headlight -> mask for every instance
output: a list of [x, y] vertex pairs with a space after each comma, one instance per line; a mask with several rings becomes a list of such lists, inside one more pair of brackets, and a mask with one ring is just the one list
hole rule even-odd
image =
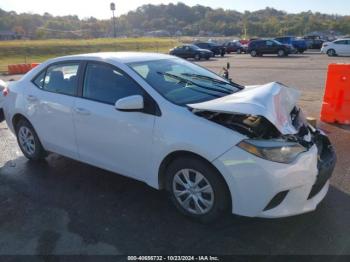
[[297, 143], [278, 140], [258, 140], [248, 139], [240, 142], [237, 146], [248, 152], [264, 159], [276, 162], [283, 163], [290, 163], [294, 161], [300, 153], [306, 152], [308, 150], [301, 145]]

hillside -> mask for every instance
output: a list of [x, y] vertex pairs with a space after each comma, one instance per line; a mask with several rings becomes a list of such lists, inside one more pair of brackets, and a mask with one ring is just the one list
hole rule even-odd
[[[199, 5], [190, 7], [182, 3], [163, 5], [144, 5], [135, 10], [117, 18], [117, 31], [119, 36], [141, 36], [150, 31], [165, 30], [171, 34], [195, 36], [203, 34], [232, 36], [244, 34], [245, 29], [249, 36], [295, 35], [302, 35], [314, 31], [333, 30], [343, 34], [350, 34], [350, 16], [344, 16], [307, 12], [296, 14], [291, 14], [271, 8], [267, 8], [259, 11], [241, 13], [233, 10], [215, 9]], [[76, 16], [53, 16], [47, 13], [43, 15], [9, 12], [0, 9], [0, 32], [13, 32], [34, 39], [57, 38], [90, 38], [107, 37], [112, 35], [112, 25], [111, 20], [99, 20], [94, 18], [80, 19]]]

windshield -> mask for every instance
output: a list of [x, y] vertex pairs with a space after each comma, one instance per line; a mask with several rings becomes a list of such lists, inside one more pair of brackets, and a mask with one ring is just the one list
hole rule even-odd
[[243, 88], [243, 87], [218, 76], [214, 73], [207, 70], [199, 66], [181, 59], [175, 58], [171, 59], [167, 59], [129, 63], [128, 65], [143, 78], [150, 85], [168, 100], [178, 105], [182, 105], [207, 101], [234, 93]]

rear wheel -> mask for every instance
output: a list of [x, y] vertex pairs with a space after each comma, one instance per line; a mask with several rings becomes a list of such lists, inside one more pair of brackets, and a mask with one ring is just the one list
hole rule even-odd
[[327, 55], [330, 56], [336, 56], [336, 51], [334, 49], [330, 49], [327, 51]]
[[226, 186], [220, 174], [210, 165], [204, 161], [193, 157], [186, 158], [179, 158], [172, 162], [168, 168], [166, 173], [167, 177], [166, 187], [172, 201], [179, 211], [186, 216], [205, 223], [210, 222], [220, 217], [221, 214], [227, 209], [229, 201], [229, 194]]
[[40, 141], [34, 129], [28, 121], [24, 119], [20, 119], [16, 126], [16, 134], [18, 143], [21, 150], [25, 157], [31, 160], [37, 161], [43, 159], [48, 155], [42, 146]]
[[194, 58], [196, 59], [194, 60], [198, 60], [197, 61], [201, 59], [201, 58], [200, 54], [196, 54]]
[[282, 49], [278, 50], [278, 53], [277, 53], [279, 57], [281, 57], [286, 56], [286, 52]]

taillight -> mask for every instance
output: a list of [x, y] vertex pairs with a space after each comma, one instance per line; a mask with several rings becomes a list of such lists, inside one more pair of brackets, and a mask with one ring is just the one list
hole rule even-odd
[[3, 96], [6, 97], [9, 93], [9, 89], [7, 88], [6, 87], [3, 91]]

